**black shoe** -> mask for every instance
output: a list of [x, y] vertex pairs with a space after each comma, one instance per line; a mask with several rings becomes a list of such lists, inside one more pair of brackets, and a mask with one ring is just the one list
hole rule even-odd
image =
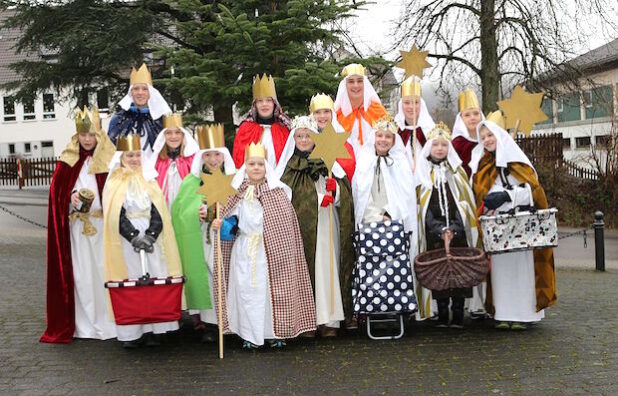
[[437, 299], [438, 311], [438, 319], [435, 327], [443, 328], [448, 327], [449, 317], [449, 298], [443, 299]]
[[453, 312], [452, 317], [452, 321], [450, 327], [459, 329], [463, 328], [464, 314], [464, 309], [463, 311], [464, 303], [464, 298], [453, 298], [452, 311]]
[[161, 345], [160, 338], [159, 340], [159, 335], [151, 333], [148, 333], [144, 335], [144, 342], [145, 346], [150, 347], [156, 347]]
[[139, 340], [133, 340], [131, 341], [123, 341], [122, 343], [122, 347], [126, 349], [135, 349], [139, 348], [140, 345]]
[[213, 343], [217, 342], [218, 334], [218, 329], [214, 329], [206, 327], [204, 330], [201, 337], [201, 342], [205, 344], [208, 343]]

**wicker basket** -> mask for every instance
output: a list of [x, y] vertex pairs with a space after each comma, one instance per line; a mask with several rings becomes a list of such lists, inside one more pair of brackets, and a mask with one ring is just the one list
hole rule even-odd
[[430, 290], [434, 290], [439, 291], [454, 288], [466, 288], [475, 286], [484, 281], [489, 270], [489, 261], [484, 252], [476, 248], [464, 247], [457, 247], [451, 248], [445, 242], [445, 248], [430, 251], [422, 253], [416, 256], [414, 262], [414, 268], [417, 279], [422, 286]]

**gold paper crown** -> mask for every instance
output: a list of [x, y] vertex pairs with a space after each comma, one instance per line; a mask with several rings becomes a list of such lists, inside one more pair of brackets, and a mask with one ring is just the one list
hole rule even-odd
[[197, 138], [200, 149], [211, 149], [225, 147], [224, 130], [223, 124], [219, 123], [217, 124], [208, 124], [196, 127]]
[[382, 130], [390, 131], [391, 133], [396, 134], [398, 130], [398, 126], [397, 125], [389, 114], [388, 114], [375, 121], [372, 125], [372, 127], [375, 131]]
[[505, 120], [500, 109], [489, 114], [486, 118], [487, 121], [490, 121], [494, 123], [503, 129], [505, 129]]
[[91, 113], [85, 105], [83, 111], [78, 108], [75, 118], [76, 131], [79, 133], [97, 133], [101, 131], [101, 120], [99, 116], [98, 109], [94, 106]]
[[122, 136], [118, 138], [117, 143], [117, 148], [116, 146], [117, 151], [141, 151], [140, 136], [136, 134], [129, 134], [131, 135]]
[[318, 130], [317, 124], [314, 118], [310, 116], [296, 116], [292, 121], [291, 127], [291, 131], [299, 128], [305, 128], [310, 129], [316, 131]]
[[401, 97], [415, 96], [421, 97], [421, 83], [417, 76], [411, 76], [404, 80], [401, 86]]
[[470, 109], [480, 109], [479, 101], [476, 94], [471, 89], [467, 88], [464, 91], [460, 92], [458, 99], [459, 112]]
[[137, 71], [133, 66], [130, 75], [130, 85], [133, 86], [136, 84], [143, 84], [152, 85], [152, 77], [145, 63], [143, 63]]
[[451, 134], [450, 130], [448, 126], [442, 122], [437, 123], [428, 135], [427, 139], [430, 140], [436, 138], [443, 138], [449, 141], [451, 141]]
[[266, 98], [270, 97], [276, 100], [276, 92], [274, 80], [271, 75], [267, 76], [264, 73], [260, 79], [259, 74], [254, 77], [253, 84], [253, 100], [260, 98]]
[[354, 75], [365, 76], [365, 68], [360, 64], [353, 63], [344, 67], [342, 71], [342, 75], [344, 78], [350, 76]]
[[252, 142], [246, 147], [245, 152], [245, 160], [252, 157], [259, 157], [265, 159], [266, 159], [266, 150], [264, 146], [263, 146], [261, 142], [255, 143]]
[[314, 113], [316, 111], [321, 109], [325, 109], [334, 110], [334, 103], [331, 97], [323, 93], [314, 95], [311, 99], [310, 106], [310, 113]]
[[172, 113], [174, 114], [170, 114], [163, 117], [163, 128], [182, 128], [183, 126], [182, 115], [179, 113]]

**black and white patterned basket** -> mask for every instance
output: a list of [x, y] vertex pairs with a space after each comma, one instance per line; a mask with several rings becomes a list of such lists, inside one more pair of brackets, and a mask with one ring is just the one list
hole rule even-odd
[[352, 292], [354, 304], [354, 313], [361, 314], [411, 313], [416, 311], [417, 306], [414, 294], [412, 272], [409, 258], [410, 238], [410, 233], [405, 231], [402, 223], [398, 221], [365, 223], [354, 235], [354, 243], [357, 255], [357, 261], [354, 273], [354, 286]]

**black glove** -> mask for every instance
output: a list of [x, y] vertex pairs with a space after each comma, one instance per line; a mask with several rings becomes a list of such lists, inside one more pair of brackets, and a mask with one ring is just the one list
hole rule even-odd
[[156, 240], [153, 236], [146, 234], [141, 238], [141, 242], [143, 246], [143, 249], [148, 253], [152, 253], [154, 250], [154, 244]]
[[484, 199], [484, 207], [490, 210], [495, 210], [506, 202], [510, 202], [511, 199], [508, 193], [504, 191], [494, 192], [487, 195]]
[[134, 237], [133, 237], [130, 242], [132, 246], [136, 252], [139, 252], [140, 249], [143, 249], [143, 245], [141, 240], [142, 238], [138, 235]]

